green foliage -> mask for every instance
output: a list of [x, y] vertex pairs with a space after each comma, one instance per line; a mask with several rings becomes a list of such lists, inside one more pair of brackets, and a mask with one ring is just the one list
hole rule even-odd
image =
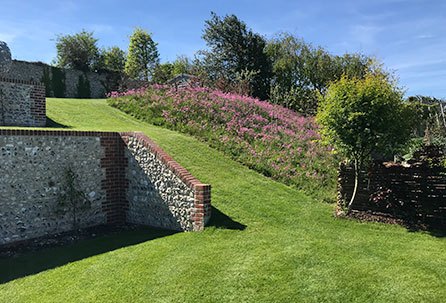
[[51, 85], [51, 80], [49, 67], [45, 66], [44, 65], [43, 71], [43, 75], [41, 79], [41, 82], [44, 83], [45, 87], [45, 92], [46, 96], [51, 96], [51, 90], [52, 92]]
[[125, 72], [131, 77], [137, 79], [149, 81], [150, 75], [159, 60], [159, 54], [157, 48], [158, 43], [154, 42], [152, 39], [152, 33], [149, 33], [145, 30], [135, 27], [135, 28], [130, 37], [130, 42], [127, 56], [127, 60], [125, 64]]
[[419, 126], [416, 133], [417, 136], [425, 136], [426, 141], [428, 143], [434, 140], [443, 140], [446, 136], [446, 118], [445, 114], [446, 108], [446, 101], [432, 97], [418, 95], [416, 96], [412, 96], [407, 99], [407, 102], [414, 105], [418, 110], [418, 115], [420, 122]]
[[44, 82], [46, 96], [50, 96], [53, 95], [60, 98], [65, 97], [65, 91], [66, 87], [65, 82], [65, 71], [62, 69], [53, 66], [49, 68], [45, 66], [43, 69], [43, 75], [41, 79], [40, 79], [43, 84]]
[[348, 207], [349, 212], [355, 197], [358, 181], [358, 172], [371, 157], [373, 153], [383, 154], [392, 153], [403, 145], [409, 139], [416, 122], [416, 117], [410, 105], [404, 103], [402, 92], [391, 79], [382, 75], [369, 73], [362, 79], [350, 79], [345, 75], [338, 81], [331, 84], [328, 88], [327, 94], [321, 98], [321, 104], [317, 116], [317, 121], [322, 128], [321, 133], [325, 142], [334, 147], [340, 153], [354, 162], [356, 179], [354, 192]]
[[116, 72], [123, 72], [125, 67], [126, 57], [125, 51], [121, 50], [119, 47], [115, 46], [112, 47], [107, 49], [108, 50], [102, 49], [101, 54], [101, 65], [99, 69], [97, 70], [104, 70]]
[[65, 97], [66, 84], [65, 83], [65, 71], [62, 69], [55, 67], [51, 67], [51, 77], [52, 75], [51, 82], [51, 86], [50, 86], [53, 92], [55, 97], [61, 98]]
[[172, 62], [173, 68], [173, 76], [175, 76], [182, 73], [187, 74], [191, 74], [193, 70], [194, 65], [192, 61], [192, 60], [185, 56], [177, 56], [176, 60]]
[[282, 33], [270, 41], [267, 46], [266, 52], [273, 62], [273, 71], [274, 75], [271, 82], [271, 89], [270, 98], [271, 102], [282, 105], [297, 111], [305, 115], [315, 115], [319, 101], [318, 94], [325, 94], [329, 84], [338, 79], [344, 74], [349, 78], [363, 78], [366, 73], [372, 71], [375, 59], [359, 54], [346, 54], [343, 56], [334, 56], [321, 47], [316, 47], [295, 36], [286, 33]]
[[90, 83], [88, 77], [83, 75], [79, 75], [77, 89], [77, 97], [80, 98], [91, 98], [91, 92]]
[[350, 159], [355, 159], [361, 162], [371, 156], [373, 152], [380, 153], [392, 153], [409, 139], [416, 121], [411, 105], [405, 104], [402, 98], [403, 94], [393, 81], [379, 75], [369, 74], [363, 79], [350, 79], [344, 76], [338, 81], [331, 84], [328, 88], [326, 96], [321, 98], [321, 106], [317, 115], [317, 121], [322, 127], [321, 132], [326, 142], [336, 147], [338, 151]]
[[237, 75], [245, 71], [254, 72], [254, 76], [249, 80], [252, 87], [252, 95], [261, 99], [266, 100], [269, 94], [269, 80], [271, 76], [271, 63], [268, 57], [264, 51], [266, 43], [263, 37], [247, 28], [246, 24], [238, 19], [235, 15], [227, 15], [223, 18], [221, 18], [211, 11], [211, 19], [205, 21], [206, 25], [202, 38], [205, 40], [209, 50], [201, 51], [202, 59], [199, 64], [211, 81], [217, 81], [220, 77], [229, 83], [237, 81]]
[[98, 40], [93, 37], [93, 32], [82, 31], [73, 35], [58, 35], [56, 39], [56, 44], [57, 52], [56, 63], [58, 67], [78, 69], [84, 71], [89, 71], [93, 65], [99, 58], [99, 50], [96, 44]]
[[64, 187], [58, 197], [57, 203], [58, 211], [64, 212], [71, 212], [73, 223], [73, 229], [77, 231], [78, 225], [77, 215], [80, 211], [91, 208], [91, 202], [83, 191], [79, 189], [79, 178], [77, 174], [70, 168], [66, 168], [64, 172]]
[[151, 79], [153, 83], [160, 84], [164, 84], [174, 76], [174, 65], [168, 62], [161, 64], [157, 64], [154, 68], [151, 74]]

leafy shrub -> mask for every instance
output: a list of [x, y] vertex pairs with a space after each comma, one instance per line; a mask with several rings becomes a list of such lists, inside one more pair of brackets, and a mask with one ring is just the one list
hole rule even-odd
[[322, 188], [326, 191], [327, 186], [331, 187], [330, 195], [332, 199], [335, 188], [337, 161], [331, 152], [331, 148], [319, 145], [318, 127], [312, 118], [303, 117], [291, 110], [252, 98], [231, 94], [227, 94], [205, 88], [186, 88], [177, 90], [164, 86], [154, 85], [147, 88], [120, 93], [112, 92], [108, 103], [140, 119], [154, 124], [163, 126], [192, 135], [206, 142], [211, 146], [222, 151], [236, 160], [265, 175], [305, 190], [309, 193], [315, 193]]
[[90, 84], [89, 80], [87, 76], [79, 75], [77, 89], [77, 97], [80, 98], [91, 98], [91, 91]]
[[51, 76], [52, 74], [51, 83], [51, 88], [53, 92], [55, 97], [60, 98], [64, 98], [65, 96], [66, 85], [65, 82], [65, 71], [62, 69], [55, 67], [51, 67]]

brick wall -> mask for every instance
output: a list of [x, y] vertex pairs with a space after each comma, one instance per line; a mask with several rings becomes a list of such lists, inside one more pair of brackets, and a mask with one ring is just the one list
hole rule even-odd
[[101, 181], [101, 186], [106, 192], [106, 200], [103, 204], [103, 209], [107, 214], [107, 223], [124, 223], [126, 220], [126, 213], [128, 209], [128, 204], [126, 200], [125, 194], [128, 184], [125, 174], [125, 169], [127, 165], [127, 160], [124, 154], [124, 144], [121, 136], [117, 133], [102, 133], [101, 138], [101, 145], [104, 149], [105, 157], [101, 159], [101, 167], [105, 169], [105, 179]]
[[0, 126], [16, 126], [39, 127], [44, 127], [46, 124], [46, 112], [45, 89], [42, 83], [37, 82], [3, 78], [0, 77]]

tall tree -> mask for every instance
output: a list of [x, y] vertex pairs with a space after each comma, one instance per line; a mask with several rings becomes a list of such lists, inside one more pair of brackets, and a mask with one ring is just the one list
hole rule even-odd
[[369, 72], [384, 72], [375, 64], [375, 59], [361, 54], [346, 54], [342, 56], [337, 56], [333, 55], [320, 46], [316, 47], [300, 38], [296, 36], [286, 33], [282, 33], [269, 41], [266, 51], [273, 62], [273, 75], [271, 83], [271, 102], [280, 104], [307, 115], [311, 115], [315, 114], [319, 102], [317, 97], [320, 94], [324, 95], [328, 86], [331, 82], [339, 79], [344, 74], [351, 78], [355, 77], [362, 78]]
[[266, 43], [263, 37], [247, 28], [246, 24], [238, 19], [235, 15], [227, 15], [221, 18], [211, 11], [211, 19], [205, 21], [205, 30], [202, 36], [210, 50], [200, 52], [203, 55], [202, 66], [210, 78], [216, 80], [221, 77], [228, 81], [233, 82], [237, 81], [237, 77], [242, 73], [248, 73], [252, 75], [251, 83], [253, 96], [263, 99], [267, 99], [269, 92], [269, 81], [271, 74], [271, 64], [269, 59], [264, 51]]
[[98, 39], [93, 37], [93, 32], [82, 31], [73, 35], [58, 35], [56, 39], [56, 46], [57, 52], [56, 63], [58, 67], [78, 69], [84, 71], [89, 71], [93, 65], [99, 58], [99, 51], [97, 44]]
[[152, 33], [149, 33], [145, 30], [135, 27], [135, 28], [130, 37], [130, 42], [127, 56], [127, 60], [125, 64], [125, 71], [130, 77], [134, 78], [149, 81], [151, 73], [159, 61], [159, 54], [157, 48], [158, 43], [154, 42], [152, 38]]

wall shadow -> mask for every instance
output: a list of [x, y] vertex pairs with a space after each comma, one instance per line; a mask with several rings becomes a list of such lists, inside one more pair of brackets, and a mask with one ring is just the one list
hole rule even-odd
[[22, 277], [35, 274], [43, 271], [61, 266], [65, 264], [121, 248], [133, 245], [174, 234], [174, 231], [146, 227], [142, 227], [135, 230], [129, 231], [125, 231], [110, 235], [101, 236], [92, 239], [80, 240], [75, 243], [59, 247], [49, 248], [12, 257], [4, 258], [0, 258], [0, 284]]
[[[129, 149], [127, 149], [126, 157], [128, 158], [128, 171], [125, 175], [129, 182], [127, 192], [131, 192], [135, 196], [129, 197], [129, 209], [127, 213], [128, 218], [127, 220], [132, 223], [181, 231], [185, 229], [178, 221], [182, 216], [177, 214], [177, 216], [170, 210], [168, 201], [162, 197], [160, 190], [154, 184], [157, 180], [161, 180], [159, 175], [156, 174], [148, 175], [153, 172], [146, 172], [137, 159], [135, 154]], [[141, 196], [145, 198], [150, 197], [150, 200], [140, 200]], [[152, 195], [147, 195], [148, 191], [152, 193]], [[149, 176], [154, 178], [153, 183]], [[169, 195], [175, 195], [174, 191]]]
[[51, 128], [64, 128], [69, 129], [73, 127], [67, 125], [61, 124], [55, 121], [47, 116], [46, 119], [46, 127]]
[[211, 207], [211, 218], [206, 226], [210, 226], [223, 229], [238, 230], [244, 230], [247, 226], [233, 220], [228, 216], [220, 211], [216, 208], [212, 206]]

